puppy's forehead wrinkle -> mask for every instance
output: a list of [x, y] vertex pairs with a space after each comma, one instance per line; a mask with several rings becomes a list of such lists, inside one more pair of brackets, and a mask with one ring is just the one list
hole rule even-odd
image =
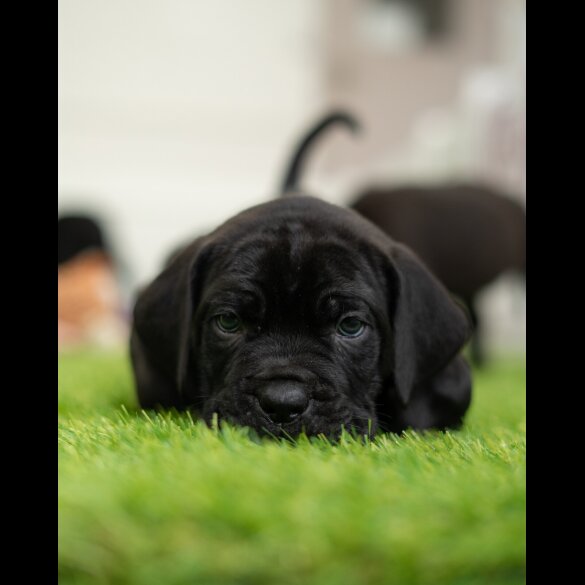
[[327, 235], [317, 235], [313, 238], [307, 238], [300, 234], [290, 231], [288, 226], [285, 230], [289, 237], [278, 239], [279, 245], [256, 239], [248, 240], [234, 245], [214, 272], [215, 278], [221, 280], [226, 288], [259, 294], [273, 294], [284, 293], [292, 294], [301, 289], [304, 297], [308, 294], [317, 295], [326, 287], [341, 294], [359, 297], [369, 290], [379, 288], [379, 278], [371, 262], [364, 261], [364, 255], [355, 254], [355, 249], [347, 241]]
[[[261, 251], [267, 246], [279, 248], [288, 247], [293, 258], [307, 245], [332, 242], [354, 250], [362, 246], [385, 248], [390, 240], [386, 235], [353, 211], [336, 207], [318, 200], [302, 196], [302, 205], [290, 200], [278, 200], [245, 211], [223, 225], [211, 235], [216, 244], [221, 246], [224, 252], [232, 251], [240, 257], [251, 248]], [[307, 207], [316, 207], [309, 213]]]
[[[248, 231], [228, 230], [215, 245], [214, 260], [208, 273], [201, 302], [210, 311], [232, 310], [260, 324], [266, 320], [274, 326], [286, 327], [288, 331], [301, 331], [316, 319], [333, 318], [333, 306], [326, 304], [327, 298], [345, 297], [364, 302], [366, 306], [380, 305], [380, 281], [373, 259], [368, 260], [364, 254], [355, 254], [356, 246], [363, 245], [333, 233], [327, 233], [313, 225], [307, 226], [306, 218], [298, 218], [292, 221], [269, 223]], [[356, 306], [349, 303], [348, 307], [354, 311]]]

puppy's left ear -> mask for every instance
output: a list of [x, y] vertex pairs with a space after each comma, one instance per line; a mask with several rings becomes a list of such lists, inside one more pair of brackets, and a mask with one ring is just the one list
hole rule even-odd
[[443, 368], [457, 353], [467, 341], [471, 333], [471, 326], [466, 314], [452, 299], [444, 287], [409, 249], [399, 244], [394, 244], [390, 252], [391, 268], [390, 304], [391, 324], [393, 342], [387, 351], [391, 354], [386, 356], [392, 370], [396, 391], [403, 404], [407, 403], [414, 387]]

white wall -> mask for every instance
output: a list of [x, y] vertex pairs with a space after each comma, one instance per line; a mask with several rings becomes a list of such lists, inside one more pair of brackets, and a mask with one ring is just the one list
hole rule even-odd
[[[354, 3], [320, 0], [59, 0], [59, 211], [91, 209], [107, 219], [109, 231], [130, 272], [130, 289], [155, 275], [168, 252], [180, 242], [213, 227], [241, 209], [272, 197], [292, 149], [301, 132], [331, 103], [345, 103], [342, 93], [329, 91], [331, 44], [348, 48], [348, 39], [335, 28], [335, 9]], [[355, 139], [341, 129], [333, 130], [312, 157], [302, 185], [328, 201], [344, 204], [356, 185], [373, 177], [378, 165], [386, 172], [401, 161], [419, 177], [439, 172], [448, 160], [449, 139], [462, 118], [454, 100], [438, 117], [417, 109], [405, 123], [410, 130], [397, 151], [372, 153], [368, 165], [356, 156], [365, 137]], [[512, 66], [514, 74], [523, 72], [525, 60], [525, 6], [522, 0], [498, 0], [498, 19], [485, 39], [494, 43], [492, 65]], [[525, 318], [506, 293], [510, 287], [505, 278], [486, 291], [482, 303], [493, 346], [524, 348]], [[343, 150], [347, 164], [328, 165]], [[415, 59], [407, 75], [422, 74]], [[394, 88], [397, 75], [389, 76]], [[473, 6], [487, 8], [476, 0]], [[476, 29], [466, 27], [467, 36]]]
[[301, 129], [319, 112], [319, 54], [320, 2], [316, 0], [157, 0], [59, 0], [59, 210], [93, 209], [109, 220], [114, 239], [138, 283], [153, 276], [171, 247], [240, 210], [270, 197], [274, 192], [292, 145]]

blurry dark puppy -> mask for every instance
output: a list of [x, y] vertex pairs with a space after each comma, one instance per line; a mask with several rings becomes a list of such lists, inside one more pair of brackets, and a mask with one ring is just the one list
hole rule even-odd
[[65, 263], [84, 251], [93, 250], [99, 250], [111, 256], [109, 248], [105, 241], [98, 219], [87, 215], [66, 215], [58, 218], [58, 265]]
[[[207, 236], [201, 237], [173, 256], [166, 268], [140, 295], [135, 306], [131, 353], [138, 396], [142, 408], [165, 407], [193, 410], [209, 423], [213, 416], [275, 436], [316, 435], [339, 436], [342, 428], [369, 435], [379, 430], [399, 432], [407, 428], [424, 429], [458, 427], [470, 403], [471, 383], [469, 368], [459, 353], [470, 332], [465, 313], [453, 302], [444, 288], [406, 247], [399, 245], [357, 213], [305, 196], [293, 196], [258, 205], [235, 216]], [[327, 118], [318, 128], [351, 120], [336, 114]]]
[[414, 250], [448, 290], [462, 299], [471, 317], [475, 330], [472, 342], [472, 356], [477, 364], [484, 362], [479, 318], [475, 305], [477, 296], [481, 289], [506, 271], [517, 271], [524, 276], [526, 259], [525, 236], [526, 215], [523, 207], [510, 197], [485, 185], [469, 183], [439, 185], [374, 188], [364, 191], [353, 204], [352, 208], [375, 224], [392, 237]]

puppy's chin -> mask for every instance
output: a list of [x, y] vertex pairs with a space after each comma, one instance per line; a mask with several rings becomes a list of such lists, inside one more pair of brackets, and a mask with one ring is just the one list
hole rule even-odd
[[206, 404], [202, 413], [202, 417], [209, 426], [217, 418], [218, 423], [224, 421], [233, 425], [247, 427], [252, 429], [261, 436], [268, 436], [276, 438], [295, 438], [302, 434], [309, 436], [324, 436], [330, 440], [335, 441], [339, 439], [344, 431], [357, 436], [367, 436], [371, 438], [375, 435], [378, 426], [376, 417], [374, 413], [354, 412], [347, 406], [340, 406], [335, 416], [321, 414], [319, 410], [330, 411], [332, 406], [328, 403], [320, 405], [313, 403], [304, 414], [287, 423], [277, 423], [273, 421], [254, 404], [254, 399], [248, 399], [240, 407], [230, 408], [230, 404], [223, 404], [219, 401], [211, 401]]

